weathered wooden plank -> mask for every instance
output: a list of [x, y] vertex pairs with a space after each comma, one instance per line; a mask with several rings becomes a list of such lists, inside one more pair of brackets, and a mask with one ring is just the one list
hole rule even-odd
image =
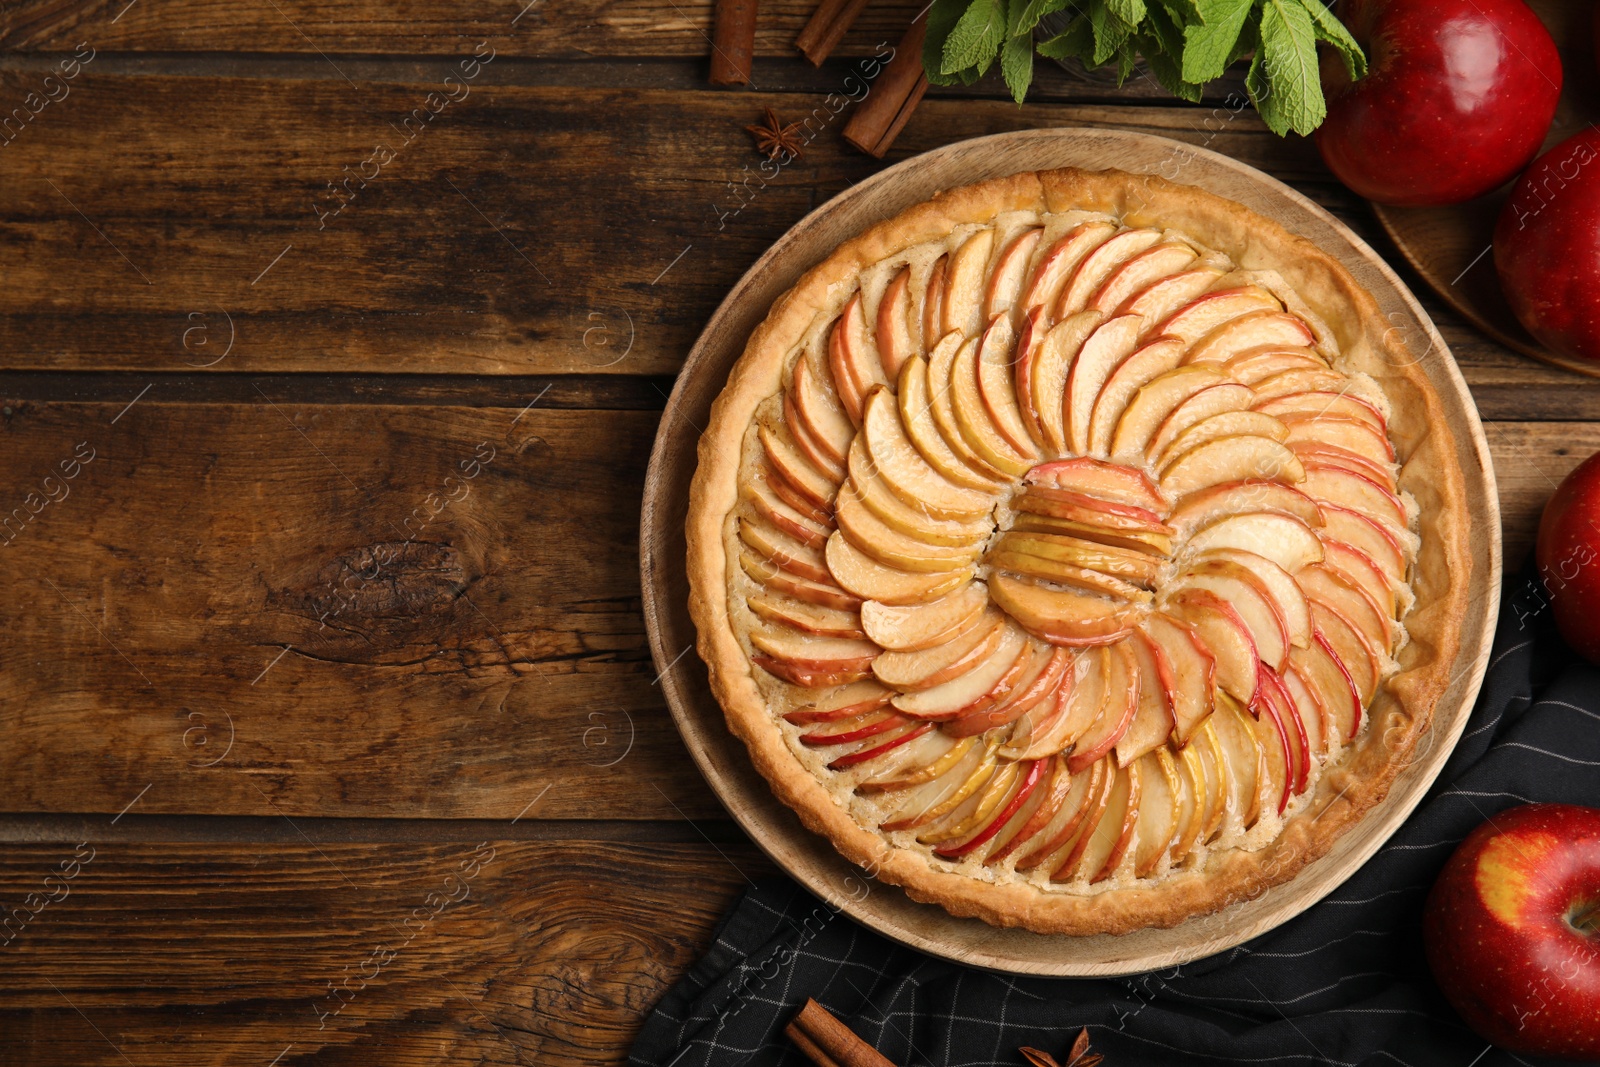
[[1568, 472], [1600, 449], [1600, 425], [1593, 423], [1526, 423], [1486, 422], [1486, 434], [1494, 460], [1501, 503], [1507, 569], [1517, 567], [1527, 558], [1536, 538], [1539, 520], [1546, 501]]
[[[48, 106], [3, 148], [10, 180], [0, 190], [0, 245], [8, 252], [8, 283], [0, 293], [0, 348], [13, 368], [241, 372], [277, 371], [516, 375], [673, 373], [708, 315], [746, 267], [806, 211], [878, 167], [838, 142], [835, 117], [822, 95], [603, 90], [491, 85], [492, 63], [467, 98], [444, 109], [406, 146], [396, 128], [440, 83], [347, 85], [337, 77], [296, 83], [292, 94], [270, 79], [100, 75], [90, 63], [65, 99]], [[919, 110], [896, 149], [896, 157], [996, 130], [1073, 122], [1130, 127], [1208, 145], [1297, 183], [1374, 237], [1369, 209], [1329, 181], [1307, 143], [1279, 141], [1250, 116], [1185, 108], [1032, 104], [931, 99]], [[820, 113], [806, 158], [764, 183], [743, 126], [769, 101], [791, 118]], [[1505, 384], [1566, 383], [1460, 328], [1451, 336], [1459, 358]], [[0, 90], [15, 96], [36, 87], [37, 71], [0, 73]], [[167, 122], [199, 93], [211, 106], [182, 123]], [[368, 164], [377, 142], [399, 152], [387, 165]], [[608, 161], [609, 179], [594, 180], [595, 160]]]
[[7, 1063], [19, 1066], [154, 1063], [182, 1067], [251, 1063], [431, 1065], [452, 1063], [571, 1065], [620, 1064], [642, 1016], [705, 947], [717, 920], [746, 883], [772, 869], [749, 843], [656, 844], [647, 840], [422, 844], [144, 844], [91, 838], [0, 849], [0, 899], [12, 920], [0, 946], [0, 1037]]
[[120, 811], [136, 798], [139, 812], [512, 818], [539, 797], [534, 813], [549, 817], [675, 818], [718, 813], [666, 716], [646, 649], [638, 601], [637, 520], [643, 473], [657, 413], [279, 404], [266, 383], [253, 404], [169, 405], [156, 389], [118, 404], [11, 402], [0, 408], [0, 444], [7, 458], [0, 526], [0, 569], [6, 589], [0, 629], [0, 774], [8, 811]]

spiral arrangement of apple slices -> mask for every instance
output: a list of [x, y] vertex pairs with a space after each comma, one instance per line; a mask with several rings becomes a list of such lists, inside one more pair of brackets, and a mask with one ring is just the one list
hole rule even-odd
[[1332, 760], [1363, 731], [1364, 709], [1393, 665], [1412, 597], [1406, 575], [1418, 544], [1386, 426], [1387, 402], [1372, 381], [1342, 373], [1325, 330], [1275, 275], [1245, 271], [1180, 235], [1084, 214], [1001, 220], [866, 270], [840, 313], [813, 329], [748, 437], [741, 501], [734, 518], [751, 656], [799, 754], [864, 824], [955, 869], [1088, 892], [1198, 866], [1212, 849], [1265, 845]]

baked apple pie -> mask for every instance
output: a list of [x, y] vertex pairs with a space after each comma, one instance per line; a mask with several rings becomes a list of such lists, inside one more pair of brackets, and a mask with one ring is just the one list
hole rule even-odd
[[1156, 178], [1066, 170], [1015, 175], [946, 193], [850, 240], [782, 297], [750, 339], [702, 439], [687, 528], [693, 613], [717, 698], [777, 795], [853, 862], [954, 913], [1049, 933], [1097, 933], [1173, 924], [1288, 880], [1380, 801], [1424, 730], [1455, 650], [1467, 568], [1458, 455], [1431, 388], [1372, 299], [1332, 257], [1232, 201]]

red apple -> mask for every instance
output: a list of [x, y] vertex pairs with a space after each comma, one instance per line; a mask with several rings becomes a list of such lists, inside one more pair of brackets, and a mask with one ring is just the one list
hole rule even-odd
[[1541, 520], [1536, 550], [1536, 560], [1561, 636], [1578, 653], [1592, 662], [1600, 663], [1600, 612], [1594, 609], [1600, 602], [1600, 453], [1583, 462], [1565, 478], [1548, 501]]
[[1328, 103], [1327, 119], [1315, 135], [1322, 157], [1337, 177], [1359, 195], [1388, 205], [1419, 206], [1458, 203], [1488, 193], [1514, 177], [1536, 154], [1552, 121], [1563, 78], [1561, 61], [1548, 31], [1522, 0], [1342, 0], [1337, 13], [1369, 57], [1369, 73], [1352, 84], [1341, 60], [1331, 53], [1324, 57], [1322, 72]]
[[1465, 1021], [1488, 1041], [1512, 1052], [1580, 1059], [1600, 1058], [1600, 841], [1600, 809], [1558, 804], [1529, 804], [1498, 814], [1471, 833], [1453, 854], [1434, 885], [1425, 908], [1423, 933], [1429, 962], [1440, 987]]
[[1584, 359], [1600, 360], [1600, 164], [1600, 130], [1590, 127], [1542, 155], [1521, 178], [1499, 218], [1494, 237], [1494, 256], [1502, 287], [1517, 318], [1539, 340], [1554, 350]]

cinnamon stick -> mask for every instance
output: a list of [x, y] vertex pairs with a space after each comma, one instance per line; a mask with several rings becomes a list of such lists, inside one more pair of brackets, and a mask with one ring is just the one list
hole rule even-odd
[[867, 0], [822, 0], [795, 41], [796, 47], [813, 66], [820, 66], [835, 48], [866, 5]]
[[785, 1033], [801, 1052], [818, 1067], [842, 1067], [839, 1063], [806, 1035], [805, 1031], [801, 1030], [795, 1022], [791, 1021], [785, 1028]]
[[790, 1024], [791, 1028], [799, 1030], [814, 1048], [829, 1059], [817, 1059], [806, 1046], [797, 1041], [796, 1045], [822, 1067], [894, 1067], [894, 1065], [813, 999], [809, 998]]
[[709, 82], [714, 85], [747, 85], [751, 79], [757, 11], [757, 0], [716, 0]]
[[843, 132], [844, 140], [863, 152], [881, 160], [899, 134], [927, 90], [928, 83], [923, 67], [922, 54], [926, 28], [926, 8], [912, 23], [902, 38], [893, 57], [874, 83], [869, 94], [857, 108]]

